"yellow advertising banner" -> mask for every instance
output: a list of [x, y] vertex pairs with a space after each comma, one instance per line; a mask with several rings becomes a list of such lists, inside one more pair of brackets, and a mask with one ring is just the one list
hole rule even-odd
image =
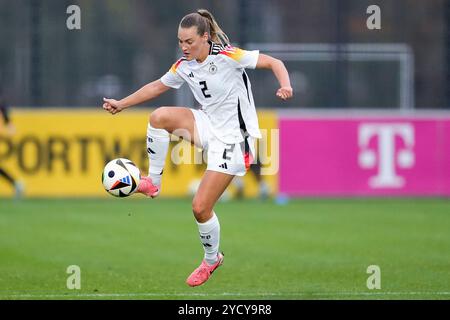
[[[87, 109], [66, 109], [12, 109], [11, 116], [15, 129], [15, 134], [8, 133], [3, 127], [0, 133], [0, 168], [24, 184], [25, 196], [30, 197], [88, 197], [109, 196], [102, 187], [101, 176], [104, 165], [110, 160], [120, 157], [131, 159], [141, 170], [142, 174], [147, 175], [148, 161], [146, 146], [146, 133], [148, 120], [152, 110], [143, 108], [127, 111], [113, 116], [101, 110]], [[163, 177], [161, 196], [186, 196], [193, 193], [206, 167], [202, 162], [202, 152], [185, 141], [173, 141], [170, 146]], [[269, 186], [272, 193], [277, 191], [278, 147], [277, 113], [270, 111], [261, 111], [258, 115], [264, 138], [258, 141], [258, 152], [263, 155], [261, 159], [263, 174], [262, 178]], [[255, 177], [250, 171], [241, 182], [244, 186], [244, 195], [249, 196], [258, 195], [258, 185]], [[14, 196], [14, 188], [4, 179], [0, 179], [0, 196]], [[227, 189], [227, 195], [231, 196], [237, 191], [236, 182]], [[177, 161], [171, 161], [174, 154], [178, 154]]]

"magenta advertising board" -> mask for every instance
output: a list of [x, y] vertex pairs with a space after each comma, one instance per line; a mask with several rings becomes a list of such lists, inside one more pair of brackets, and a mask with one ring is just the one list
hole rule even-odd
[[280, 155], [279, 192], [293, 196], [450, 196], [450, 117], [362, 117], [346, 119], [342, 117], [313, 118], [287, 117], [281, 116], [279, 120], [280, 136]]

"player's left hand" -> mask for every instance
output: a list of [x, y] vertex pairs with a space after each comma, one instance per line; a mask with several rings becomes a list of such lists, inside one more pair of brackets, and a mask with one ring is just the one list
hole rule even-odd
[[284, 87], [281, 87], [281, 88], [277, 90], [276, 96], [283, 100], [286, 100], [292, 98], [293, 94], [293, 90], [292, 87], [288, 86]]

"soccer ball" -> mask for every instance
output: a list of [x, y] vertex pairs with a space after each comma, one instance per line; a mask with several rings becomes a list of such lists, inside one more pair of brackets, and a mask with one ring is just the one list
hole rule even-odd
[[131, 160], [124, 158], [117, 158], [107, 163], [104, 168], [102, 175], [102, 183], [106, 191], [110, 194], [117, 197], [125, 197], [129, 196], [135, 192], [139, 184], [141, 178], [139, 169]]

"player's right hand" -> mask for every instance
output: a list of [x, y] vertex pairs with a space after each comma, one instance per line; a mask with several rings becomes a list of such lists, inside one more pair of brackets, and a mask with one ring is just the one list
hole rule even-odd
[[109, 112], [114, 115], [115, 114], [123, 110], [124, 109], [123, 106], [120, 105], [120, 102], [114, 99], [103, 98], [104, 103], [103, 104], [103, 109]]

